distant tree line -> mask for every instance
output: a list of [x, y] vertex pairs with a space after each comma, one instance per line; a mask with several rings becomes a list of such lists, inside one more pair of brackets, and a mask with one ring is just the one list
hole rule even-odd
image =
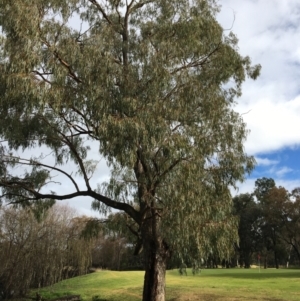
[[92, 263], [91, 255], [94, 241], [83, 239], [81, 234], [85, 224], [86, 217], [77, 217], [75, 211], [69, 207], [56, 205], [37, 216], [31, 208], [0, 207], [0, 299], [7, 299], [17, 296], [23, 296], [27, 293], [29, 288], [37, 288], [50, 285], [66, 278], [87, 273]]
[[271, 267], [279, 268], [280, 265], [288, 267], [291, 264], [296, 265], [300, 265], [300, 188], [296, 188], [290, 192], [283, 187], [277, 186], [272, 178], [262, 178], [255, 181], [255, 190], [251, 193], [241, 194], [233, 198], [234, 210], [234, 214], [239, 217], [239, 244], [236, 245], [236, 251], [237, 263], [242, 267], [249, 268], [251, 264], [257, 264], [261, 263], [264, 268]]

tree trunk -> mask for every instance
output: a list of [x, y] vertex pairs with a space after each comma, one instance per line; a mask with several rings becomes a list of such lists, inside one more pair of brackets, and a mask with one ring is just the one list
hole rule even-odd
[[148, 252], [146, 250], [146, 261], [144, 282], [143, 297], [143, 301], [165, 301], [165, 277], [167, 260], [168, 256], [166, 256], [166, 250], [156, 250], [154, 248]]
[[252, 254], [248, 252], [245, 254], [244, 255], [244, 268], [245, 268], [249, 269], [251, 266], [251, 262]]
[[295, 244], [292, 244], [292, 246], [294, 249], [297, 255], [299, 262], [299, 266], [300, 264], [300, 254], [299, 250]]
[[277, 253], [275, 250], [274, 253], [275, 265], [276, 269], [279, 269], [279, 266]]
[[264, 258], [264, 269], [267, 269], [267, 254]]
[[144, 224], [142, 228], [143, 240], [143, 244], [145, 259], [145, 272], [143, 294], [143, 301], [165, 301], [165, 276], [167, 264], [167, 261], [170, 257], [170, 252], [169, 248], [167, 244], [162, 237], [160, 231], [160, 219], [155, 215], [149, 222]]

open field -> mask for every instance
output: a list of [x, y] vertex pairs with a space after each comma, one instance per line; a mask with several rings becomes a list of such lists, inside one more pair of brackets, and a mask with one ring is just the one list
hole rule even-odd
[[[268, 301], [300, 301], [300, 270], [292, 269], [281, 269], [277, 270], [273, 269], [262, 270], [254, 269], [203, 269], [200, 275], [193, 276], [190, 270], [188, 270], [188, 276], [180, 276], [177, 270], [167, 271], [167, 301], [196, 301], [200, 300], [205, 301], [251, 301], [255, 300]], [[60, 282], [52, 287], [39, 290], [41, 295], [46, 298], [53, 298], [67, 294], [80, 294], [83, 300], [92, 300], [93, 297], [98, 296], [98, 301], [102, 300], [117, 301], [137, 301], [141, 300], [143, 276], [144, 273], [140, 271], [122, 272], [110, 271], [99, 271], [94, 273]]]

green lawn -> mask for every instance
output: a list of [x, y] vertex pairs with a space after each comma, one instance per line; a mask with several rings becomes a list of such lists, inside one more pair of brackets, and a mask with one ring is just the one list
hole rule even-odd
[[[205, 301], [248, 301], [252, 300], [273, 301], [300, 301], [300, 270], [292, 269], [281, 269], [277, 270], [273, 269], [262, 270], [254, 269], [203, 269], [200, 275], [193, 276], [189, 270], [187, 276], [180, 276], [177, 270], [168, 271], [166, 279], [167, 283], [167, 300], [172, 301], [196, 301], [200, 300]], [[141, 300], [143, 276], [143, 272], [136, 271], [130, 272], [100, 271], [91, 274], [63, 281], [51, 287], [40, 290], [41, 295], [46, 298], [53, 298], [67, 294], [80, 294], [83, 300], [91, 300], [95, 296], [99, 297], [98, 301], [102, 300], [117, 301], [136, 301]]]

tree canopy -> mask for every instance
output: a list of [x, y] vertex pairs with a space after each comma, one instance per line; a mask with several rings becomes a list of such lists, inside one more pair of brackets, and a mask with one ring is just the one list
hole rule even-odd
[[[103, 212], [110, 208], [124, 211], [135, 224], [135, 233], [145, 249], [146, 265], [144, 300], [164, 300], [164, 277], [165, 261], [175, 249], [184, 254], [192, 243], [203, 256], [213, 249], [228, 251], [228, 242], [237, 239], [237, 232], [232, 230], [238, 222], [231, 215], [232, 199], [228, 188], [243, 180], [245, 172], [251, 172], [255, 160], [245, 154], [243, 146], [247, 133], [242, 117], [234, 110], [235, 98], [241, 95], [241, 86], [247, 75], [254, 79], [259, 75], [260, 66], [252, 66], [249, 58], [239, 55], [236, 35], [225, 31], [216, 20], [217, 4], [212, 0], [175, 1], [157, 0], [101, 0], [0, 0], [1, 45], [0, 50], [0, 131], [1, 141], [0, 184], [4, 201], [30, 205], [40, 200], [62, 200], [85, 196], [95, 199], [94, 207]], [[90, 183], [100, 157], [105, 157], [111, 170], [110, 180], [95, 187]], [[58, 173], [73, 186], [73, 192], [59, 193], [52, 188]], [[77, 177], [68, 167], [71, 161], [77, 166]], [[91, 148], [98, 148], [99, 157], [91, 156]], [[83, 179], [85, 188], [78, 183], [78, 177]], [[80, 25], [75, 28], [74, 19]], [[27, 151], [21, 157], [20, 150]], [[50, 164], [48, 152], [53, 159]]]

